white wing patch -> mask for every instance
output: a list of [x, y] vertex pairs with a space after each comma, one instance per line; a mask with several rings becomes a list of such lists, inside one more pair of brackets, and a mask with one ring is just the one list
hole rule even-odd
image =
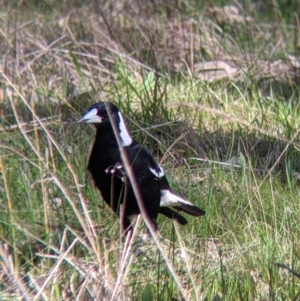
[[128, 146], [132, 143], [132, 139], [127, 129], [121, 113], [119, 111], [118, 113], [120, 121], [119, 124], [120, 136], [122, 144], [122, 146]]
[[165, 190], [161, 190], [160, 207], [171, 207], [178, 206], [180, 203], [188, 205], [193, 205], [193, 204], [186, 200], [175, 194], [174, 194], [169, 190], [163, 189]]
[[156, 169], [152, 168], [150, 168], [150, 171], [158, 178], [160, 178], [164, 176], [164, 171], [162, 167], [160, 166], [158, 166], [159, 170], [158, 172]]

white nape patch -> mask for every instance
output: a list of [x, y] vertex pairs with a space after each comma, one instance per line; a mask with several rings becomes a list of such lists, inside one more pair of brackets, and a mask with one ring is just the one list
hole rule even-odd
[[157, 170], [153, 168], [150, 168], [150, 171], [158, 178], [160, 178], [164, 176], [164, 171], [162, 167], [160, 166], [158, 166], [159, 170], [159, 172], [157, 172]]
[[132, 143], [132, 139], [130, 135], [127, 130], [126, 126], [121, 113], [119, 111], [118, 113], [120, 121], [119, 124], [120, 136], [122, 144], [122, 146], [128, 146]]
[[190, 202], [182, 198], [177, 195], [173, 194], [170, 190], [164, 190], [166, 189], [162, 190], [161, 189], [160, 207], [171, 207], [178, 206], [180, 203], [188, 205], [193, 205]]
[[100, 123], [102, 122], [102, 118], [97, 115], [98, 111], [95, 107], [94, 109], [91, 110], [84, 115], [78, 122], [78, 123], [82, 122], [89, 123]]

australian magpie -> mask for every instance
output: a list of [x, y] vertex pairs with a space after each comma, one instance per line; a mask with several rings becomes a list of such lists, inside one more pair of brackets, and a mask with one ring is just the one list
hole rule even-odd
[[[140, 211], [133, 188], [126, 174], [119, 148], [118, 140], [124, 150], [132, 169], [140, 194], [145, 210], [155, 230], [157, 229], [157, 225], [156, 220], [159, 213], [173, 219], [183, 226], [187, 223], [186, 219], [172, 209], [178, 210], [194, 216], [201, 216], [205, 214], [205, 211], [195, 206], [190, 202], [173, 192], [164, 174], [163, 168], [159, 166], [149, 152], [142, 146], [133, 139], [127, 128], [122, 115], [118, 108], [110, 102], [98, 102], [91, 106], [83, 117], [77, 122], [82, 122], [95, 124], [96, 128], [96, 137], [90, 155], [87, 168], [95, 185], [99, 190], [104, 200], [112, 209], [116, 213], [120, 216], [120, 204], [123, 204], [122, 213], [123, 217], [121, 223], [124, 231], [130, 229], [131, 225], [129, 217], [140, 213]], [[114, 127], [119, 136], [119, 140], [115, 136]], [[111, 126], [113, 122], [115, 127]]]

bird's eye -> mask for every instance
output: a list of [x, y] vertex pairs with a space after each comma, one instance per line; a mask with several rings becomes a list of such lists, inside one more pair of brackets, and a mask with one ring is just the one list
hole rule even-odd
[[103, 111], [102, 113], [101, 111], [101, 116], [105, 118], [109, 117], [108, 116], [108, 115], [107, 111]]

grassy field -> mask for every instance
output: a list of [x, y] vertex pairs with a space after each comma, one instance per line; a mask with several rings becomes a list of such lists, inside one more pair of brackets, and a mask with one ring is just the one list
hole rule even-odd
[[[141, 3], [137, 1], [91, 1], [87, 5], [80, 1], [21, 1], [14, 3], [2, 0], [0, 4], [0, 65], [2, 74], [0, 84], [0, 300], [140, 300], [144, 301], [207, 300], [300, 300], [300, 204], [299, 200], [300, 160], [299, 127], [300, 123], [299, 80], [299, 26], [297, 1], [246, 1], [232, 5], [225, 1], [175, 1], [168, 4], [158, 0]], [[92, 126], [75, 123], [91, 104], [100, 100], [110, 100], [120, 107], [135, 138], [146, 146], [165, 169], [171, 186], [207, 212], [204, 218], [188, 217], [189, 225], [181, 227], [160, 216], [158, 233], [141, 246], [138, 257], [135, 251], [138, 240], [147, 231], [141, 218], [135, 219], [135, 238], [130, 245], [121, 237], [117, 218], [102, 201], [98, 191], [92, 188], [86, 173], [88, 154], [96, 131]]]

